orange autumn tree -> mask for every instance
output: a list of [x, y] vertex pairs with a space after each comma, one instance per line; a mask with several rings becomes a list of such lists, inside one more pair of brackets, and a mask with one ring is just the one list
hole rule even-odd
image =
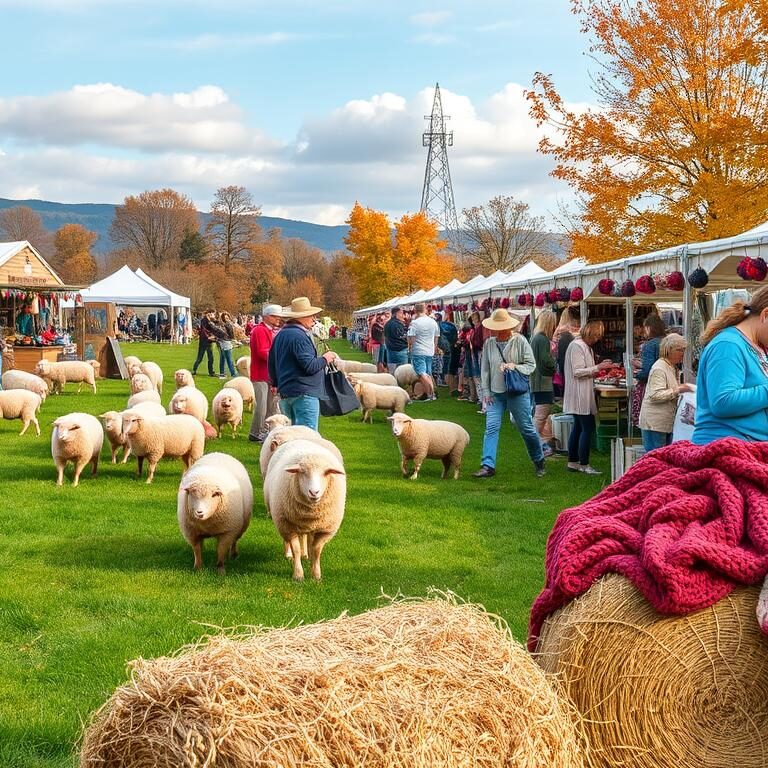
[[91, 249], [98, 238], [97, 234], [79, 224], [65, 224], [58, 229], [54, 236], [55, 258], [54, 264], [62, 279], [68, 283], [78, 285], [90, 285], [95, 279], [97, 272], [97, 264], [91, 253]]
[[395, 225], [394, 257], [399, 283], [395, 293], [408, 294], [420, 288], [426, 289], [447, 283], [455, 272], [455, 263], [444, 251], [448, 241], [440, 239], [438, 225], [423, 212], [411, 215], [405, 214]]
[[598, 105], [583, 112], [570, 107], [559, 94], [551, 77], [537, 72], [530, 94], [532, 117], [549, 127], [548, 136], [541, 141], [539, 150], [555, 159], [554, 177], [566, 181], [576, 192], [578, 209], [567, 216], [574, 255], [597, 262], [687, 242], [734, 235], [768, 218], [768, 65], [766, 33], [755, 10], [758, 3], [725, 3], [718, 0], [574, 0], [573, 7], [590, 39], [590, 52], [598, 66], [592, 81]]

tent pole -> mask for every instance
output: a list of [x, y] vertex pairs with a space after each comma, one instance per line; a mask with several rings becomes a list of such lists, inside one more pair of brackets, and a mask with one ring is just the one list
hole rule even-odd
[[174, 309], [173, 304], [171, 304], [170, 307], [169, 325], [170, 333], [170, 337], [169, 341], [172, 346], [174, 343], [175, 336]]
[[682, 247], [681, 258], [681, 270], [684, 276], [683, 303], [683, 335], [687, 343], [683, 361], [683, 381], [687, 383], [691, 383], [695, 382], [695, 377], [693, 371], [693, 350], [692, 346], [694, 295], [693, 287], [689, 283], [687, 277], [689, 273], [689, 256], [687, 245]]

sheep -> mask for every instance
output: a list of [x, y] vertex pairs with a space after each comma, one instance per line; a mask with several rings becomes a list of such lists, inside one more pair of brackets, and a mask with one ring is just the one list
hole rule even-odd
[[36, 393], [44, 403], [48, 393], [48, 386], [42, 378], [34, 374], [28, 373], [24, 371], [13, 369], [2, 374], [2, 388], [6, 390], [22, 389]]
[[163, 383], [163, 374], [161, 368], [157, 363], [150, 361], [146, 361], [138, 365], [134, 364], [129, 367], [128, 371], [132, 377], [140, 373], [142, 373], [147, 376], [158, 393], [162, 395]]
[[131, 395], [141, 392], [150, 391], [156, 391], [156, 390], [150, 378], [146, 375], [140, 372], [137, 372], [131, 376], [130, 383]]
[[463, 453], [470, 440], [468, 432], [462, 426], [447, 421], [416, 419], [401, 413], [396, 413], [388, 418], [392, 425], [392, 432], [398, 442], [401, 455], [401, 469], [405, 477], [409, 476], [408, 465], [409, 460], [413, 459], [413, 472], [410, 476], [410, 480], [416, 480], [422, 463], [425, 458], [437, 458], [442, 460], [444, 468], [441, 478], [446, 478], [452, 467], [454, 479], [458, 479]]
[[36, 367], [35, 373], [44, 379], [54, 394], [63, 392], [65, 383], [70, 382], [75, 382], [79, 384], [77, 392], [80, 393], [83, 383], [89, 384], [96, 395], [95, 373], [94, 368], [86, 362], [76, 361], [53, 362], [46, 360], [39, 360]]
[[224, 575], [227, 553], [233, 559], [238, 556], [237, 543], [249, 526], [253, 508], [253, 488], [247, 471], [241, 462], [224, 453], [210, 453], [201, 458], [182, 476], [177, 497], [177, 517], [182, 534], [194, 551], [194, 570], [202, 568], [202, 545], [205, 538], [215, 537], [217, 541], [217, 569], [220, 574]]
[[405, 406], [412, 401], [406, 390], [396, 386], [385, 386], [364, 382], [356, 382], [353, 387], [360, 402], [362, 421], [372, 423], [372, 414], [375, 409], [401, 413], [405, 411]]
[[266, 507], [285, 543], [290, 545], [293, 563], [293, 580], [303, 581], [304, 573], [301, 561], [302, 551], [301, 536], [308, 535], [312, 578], [321, 580], [320, 558], [324, 546], [337, 532], [343, 519], [346, 496], [346, 476], [343, 466], [331, 452], [316, 443], [304, 440], [295, 440], [281, 446], [273, 456], [263, 488]]
[[7, 420], [20, 419], [24, 422], [20, 435], [24, 435], [28, 428], [30, 423], [34, 424], [37, 436], [40, 436], [40, 428], [36, 413], [39, 409], [42, 401], [41, 397], [36, 393], [25, 389], [13, 389], [15, 390], [0, 391], [0, 417]]
[[265, 423], [268, 433], [275, 429], [282, 426], [291, 426], [291, 420], [286, 415], [279, 413], [266, 418]]
[[250, 412], [253, 412], [255, 397], [253, 384], [250, 379], [244, 376], [237, 376], [224, 383], [222, 388], [232, 388], [237, 390], [240, 394], [243, 400], [244, 408]]
[[348, 379], [353, 385], [357, 381], [361, 381], [386, 386], [397, 386], [397, 381], [393, 375], [388, 373], [352, 373], [347, 374]]
[[127, 402], [127, 408], [129, 409], [143, 402], [147, 402], [160, 403], [161, 401], [160, 396], [155, 389], [138, 392], [130, 397]]
[[[104, 431], [110, 444], [112, 463], [115, 464], [117, 451], [122, 447], [123, 451], [122, 463], [125, 464], [130, 456], [131, 452], [127, 444], [127, 438], [122, 431], [122, 413], [115, 411], [107, 411], [98, 417], [102, 419], [104, 426]], [[135, 404], [132, 409], [148, 417], [165, 415], [165, 411], [160, 403], [148, 401]]]
[[98, 360], [92, 359], [94, 360], [89, 360], [85, 361], [94, 368], [94, 374], [96, 379], [100, 378], [100, 372], [101, 364]]
[[184, 386], [194, 387], [196, 386], [191, 372], [187, 369], [180, 369], [175, 372], [174, 376], [176, 388], [177, 390]]
[[222, 424], [230, 424], [232, 431], [232, 436], [234, 440], [237, 428], [242, 423], [243, 409], [243, 400], [238, 390], [231, 388], [224, 388], [217, 393], [212, 402], [213, 418], [217, 427], [218, 437], [221, 437]]
[[249, 355], [243, 355], [236, 360], [235, 366], [238, 372], [241, 376], [248, 377], [250, 376], [251, 358]]
[[412, 396], [414, 393], [414, 385], [419, 381], [419, 377], [411, 364], [403, 364], [396, 367], [394, 374], [397, 384], [404, 389], [410, 389]]
[[344, 360], [340, 358], [336, 358], [334, 362], [337, 369], [345, 373], [376, 373], [377, 369], [376, 365], [369, 363], [364, 363], [357, 361]]
[[319, 433], [308, 427], [299, 425], [293, 426], [289, 425], [275, 428], [270, 431], [262, 444], [259, 456], [259, 464], [262, 477], [266, 477], [272, 456], [281, 445], [290, 441], [299, 439], [315, 443], [330, 451], [343, 466], [343, 458], [337, 446], [330, 441], [321, 437]]
[[202, 422], [207, 420], [209, 406], [207, 397], [198, 388], [186, 386], [179, 389], [175, 392], [167, 408], [169, 414], [188, 414], [193, 416]]
[[54, 421], [51, 442], [51, 452], [57, 471], [56, 486], [62, 486], [64, 471], [68, 462], [72, 462], [74, 466], [73, 487], [77, 486], [82, 471], [88, 463], [92, 463], [92, 475], [96, 476], [97, 472], [100, 452], [102, 447], [104, 434], [100, 423], [97, 418], [89, 414], [76, 412], [58, 418]]
[[152, 483], [156, 466], [163, 456], [181, 457], [186, 471], [204, 452], [205, 433], [201, 422], [194, 417], [186, 414], [157, 417], [146, 417], [135, 410], [128, 410], [123, 413], [123, 431], [126, 435], [129, 448], [138, 460], [138, 476], [141, 477], [145, 457], [148, 462], [148, 473], [146, 483]]
[[126, 369], [130, 370], [131, 367], [135, 365], [141, 366], [142, 361], [137, 356], [133, 356], [129, 355], [124, 357], [124, 361]]

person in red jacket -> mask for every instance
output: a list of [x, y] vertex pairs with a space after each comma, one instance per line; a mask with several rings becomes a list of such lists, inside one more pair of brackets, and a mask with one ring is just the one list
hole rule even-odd
[[274, 384], [270, 381], [268, 370], [268, 357], [274, 339], [282, 324], [282, 306], [274, 304], [264, 306], [262, 313], [262, 321], [253, 328], [250, 337], [251, 360], [250, 369], [250, 378], [254, 386], [255, 398], [253, 416], [248, 439], [253, 442], [263, 442], [266, 435], [265, 419], [270, 415], [277, 412]]

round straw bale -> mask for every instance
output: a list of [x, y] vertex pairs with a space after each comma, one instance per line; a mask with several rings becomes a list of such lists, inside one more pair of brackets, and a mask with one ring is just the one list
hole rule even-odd
[[517, 768], [582, 768], [583, 764], [571, 712], [530, 656], [512, 640], [508, 627], [478, 607], [444, 599], [402, 601], [353, 617], [345, 616], [325, 623], [264, 631], [260, 628], [243, 637], [211, 637], [170, 657], [132, 662], [131, 681], [120, 687], [94, 717], [84, 736], [79, 765], [118, 768], [166, 768], [216, 766], [231, 768], [293, 766], [391, 768], [423, 766], [477, 766]]
[[768, 639], [761, 635], [755, 614], [759, 588], [740, 588], [711, 607], [686, 616], [663, 616], [656, 611], [624, 576], [609, 575], [600, 580], [582, 596], [547, 618], [535, 654], [543, 669], [558, 676], [581, 716], [583, 735], [590, 748], [585, 760], [588, 767], [627, 766], [634, 768], [679, 768], [683, 766], [709, 766], [713, 768], [756, 768], [768, 765]]

